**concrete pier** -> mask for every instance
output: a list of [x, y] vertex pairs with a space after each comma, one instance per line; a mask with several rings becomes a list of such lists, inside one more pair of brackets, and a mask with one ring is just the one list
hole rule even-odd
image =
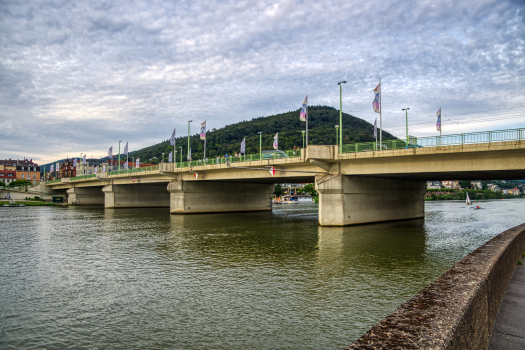
[[67, 190], [68, 196], [68, 204], [85, 205], [104, 205], [105, 197], [101, 187], [74, 187]]
[[104, 187], [102, 190], [104, 194], [105, 198], [104, 204], [106, 208], [142, 208], [165, 207], [169, 207], [170, 203], [170, 195], [165, 185], [161, 184], [122, 185], [116, 185], [112, 184]]
[[272, 195], [274, 191], [275, 184], [238, 183], [216, 182], [184, 181], [173, 181], [167, 186], [170, 193], [170, 214], [184, 214], [207, 213], [262, 211], [272, 211]]
[[316, 176], [316, 189], [319, 193], [319, 225], [324, 226], [343, 226], [376, 222], [422, 218], [424, 214], [424, 197], [426, 190], [426, 182], [342, 175], [341, 174]]

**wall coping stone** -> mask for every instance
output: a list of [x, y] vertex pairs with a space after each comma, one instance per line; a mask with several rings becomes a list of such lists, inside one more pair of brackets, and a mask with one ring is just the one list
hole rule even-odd
[[501, 301], [514, 270], [525, 246], [525, 223], [505, 231], [493, 238], [471, 253], [405, 303], [373, 327], [351, 345], [348, 349], [487, 349]]

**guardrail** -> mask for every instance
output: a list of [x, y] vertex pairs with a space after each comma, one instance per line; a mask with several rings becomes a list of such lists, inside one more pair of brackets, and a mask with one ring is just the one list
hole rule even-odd
[[89, 175], [84, 175], [73, 177], [70, 178], [71, 181], [77, 180], [81, 180], [89, 178], [95, 178], [96, 176], [96, 174], [87, 174]]
[[60, 183], [61, 181], [61, 179], [57, 179], [59, 180], [47, 181], [46, 184], [47, 185], [55, 183]]
[[348, 144], [342, 146], [342, 153], [353, 153], [379, 150], [381, 147], [383, 150], [402, 149], [407, 148], [434, 147], [470, 144], [475, 144], [525, 140], [525, 128], [512, 129], [469, 133], [447, 135], [426, 137], [410, 137], [410, 145], [407, 146], [406, 140], [399, 139], [383, 141], [380, 148], [378, 142], [376, 150], [376, 142], [372, 142]]
[[133, 168], [125, 170], [116, 171], [112, 171], [108, 172], [108, 175], [118, 175], [136, 173], [150, 171], [154, 171], [159, 169], [159, 168], [158, 164], [157, 166], [144, 167], [138, 168]]

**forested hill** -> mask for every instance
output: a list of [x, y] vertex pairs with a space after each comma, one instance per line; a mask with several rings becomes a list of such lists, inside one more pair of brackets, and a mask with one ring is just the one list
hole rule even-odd
[[[306, 123], [299, 120], [299, 109], [280, 114], [266, 117], [260, 117], [226, 126], [217, 130], [213, 129], [207, 132], [206, 156], [211, 157], [240, 152], [240, 144], [243, 138], [246, 138], [246, 154], [259, 153], [259, 136], [256, 132], [262, 132], [262, 146], [263, 150], [273, 149], [273, 137], [278, 132], [279, 149], [287, 150], [303, 146], [303, 137], [302, 132], [305, 128]], [[309, 145], [319, 145], [336, 144], [336, 134], [335, 125], [339, 123], [339, 111], [332, 107], [324, 106], [309, 106]], [[364, 142], [374, 141], [373, 130], [373, 125], [363, 120], [343, 112], [343, 143]], [[140, 158], [143, 163], [156, 163], [154, 157], [161, 159], [163, 151], [165, 162], [174, 147], [169, 145], [169, 139], [158, 144], [141, 149], [130, 153], [130, 157]], [[204, 148], [204, 142], [197, 135], [190, 135], [190, 144], [193, 160], [203, 158]], [[177, 161], [180, 161], [180, 148], [182, 146], [183, 160], [186, 160], [187, 150], [187, 136], [176, 138], [177, 156]], [[383, 132], [383, 140], [396, 138], [388, 132]], [[201, 125], [197, 122], [191, 126], [194, 130]], [[186, 130], [177, 130], [178, 135]]]

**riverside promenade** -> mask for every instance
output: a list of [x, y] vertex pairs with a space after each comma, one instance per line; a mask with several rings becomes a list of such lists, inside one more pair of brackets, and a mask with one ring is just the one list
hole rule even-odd
[[525, 333], [525, 269], [517, 264], [525, 249], [525, 224], [521, 224], [498, 235], [468, 255], [437, 279], [377, 324], [352, 344], [348, 349], [448, 349], [452, 350], [471, 349], [498, 349], [524, 349]]
[[520, 350], [525, 349], [525, 266], [519, 264], [516, 268], [503, 298], [492, 334], [489, 350]]

